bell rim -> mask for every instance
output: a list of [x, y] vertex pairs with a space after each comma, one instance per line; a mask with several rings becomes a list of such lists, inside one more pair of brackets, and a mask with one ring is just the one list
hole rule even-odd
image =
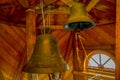
[[[78, 27], [77, 26], [72, 29], [69, 28], [69, 24], [71, 23], [67, 23], [64, 25], [64, 29], [73, 31], [74, 30]], [[95, 27], [95, 23], [93, 22], [89, 22], [89, 21], [86, 23], [91, 23], [91, 25], [87, 28], [84, 29], [90, 29], [94, 27]], [[72, 22], [75, 23], [80, 23], [78, 22]], [[82, 21], [80, 22], [84, 22], [86, 21]]]
[[43, 67], [39, 68], [41, 67], [36, 68], [32, 68], [28, 67], [23, 68], [23, 72], [29, 73], [33, 73], [46, 74], [51, 73], [64, 72], [68, 70], [69, 68], [68, 64], [64, 65], [66, 66], [58, 66], [61, 67], [60, 69], [52, 67], [53, 68], [47, 68]]

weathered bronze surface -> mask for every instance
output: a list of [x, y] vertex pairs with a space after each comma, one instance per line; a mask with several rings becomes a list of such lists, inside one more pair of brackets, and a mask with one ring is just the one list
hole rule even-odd
[[95, 26], [94, 22], [88, 17], [88, 14], [86, 10], [84, 5], [81, 3], [74, 3], [70, 9], [70, 13], [69, 18], [67, 22], [64, 26], [65, 29], [72, 30], [78, 29], [82, 30], [93, 27], [94, 26]]
[[24, 66], [23, 70], [24, 72], [33, 73], [49, 73], [62, 72], [67, 70], [68, 68], [68, 66], [62, 57], [59, 50], [57, 43], [56, 38], [54, 37], [50, 34], [43, 34], [45, 35], [41, 35], [37, 36], [36, 42], [36, 46], [35, 46], [33, 54], [31, 58], [28, 63]]

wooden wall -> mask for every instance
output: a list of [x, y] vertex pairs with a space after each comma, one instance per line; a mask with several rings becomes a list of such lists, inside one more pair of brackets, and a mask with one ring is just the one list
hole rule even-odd
[[23, 25], [19, 26], [18, 26], [4, 22], [2, 23], [0, 23], [0, 68], [4, 74], [4, 76], [6, 79], [7, 80], [8, 80], [13, 77], [17, 70], [19, 65], [20, 60], [21, 62], [22, 55], [25, 51], [25, 27], [21, 26]]
[[[0, 68], [2, 72], [4, 77], [5, 77], [5, 80], [12, 80], [18, 77], [17, 73], [21, 64], [21, 61], [23, 61], [23, 53], [25, 56], [26, 52], [26, 30], [25, 26], [16, 24], [14, 24], [6, 22], [0, 22]], [[94, 49], [92, 48], [96, 49], [102, 49], [104, 48], [103, 46], [105, 46], [106, 49], [110, 51], [114, 54], [115, 45], [114, 47], [115, 41], [115, 24], [108, 24], [110, 25], [106, 25], [98, 26], [92, 29], [81, 32], [81, 37], [82, 35], [85, 40], [83, 40], [83, 44], [85, 45], [85, 48], [87, 52], [88, 53]], [[58, 30], [53, 30], [53, 31], [52, 35], [56, 37], [58, 41], [59, 49], [60, 47], [61, 54], [65, 60], [69, 65], [70, 66], [70, 70], [69, 70], [64, 73], [63, 73], [61, 78], [64, 80], [74, 80], [73, 77], [74, 77], [73, 74], [74, 69], [76, 70], [77, 70], [82, 71], [84, 62], [81, 63], [83, 64], [78, 65], [78, 68], [76, 69], [73, 67], [73, 63], [75, 65], [72, 60], [76, 58], [74, 52], [75, 54], [74, 50], [77, 48], [75, 48], [73, 43], [75, 39], [74, 34], [74, 32], [61, 29], [56, 29]], [[80, 50], [79, 55], [82, 59], [83, 57], [82, 61], [84, 60], [83, 56], [84, 54], [83, 50], [80, 46]], [[48, 79], [47, 77], [49, 76], [45, 75], [42, 75], [41, 73], [40, 78], [40, 80], [46, 80]], [[22, 76], [18, 76], [21, 77], [21, 80], [27, 80], [26, 74], [23, 73]], [[106, 36], [101, 34], [106, 34], [106, 35], [108, 39], [107, 39], [104, 37]], [[107, 41], [106, 44], [104, 45], [104, 41]], [[102, 38], [106, 40], [101, 41]], [[26, 61], [27, 57], [27, 55], [25, 58]], [[76, 64], [79, 64], [77, 61]], [[104, 32], [104, 33], [100, 33], [100, 32]], [[98, 36], [98, 34], [100, 35], [102, 36]], [[96, 45], [97, 44], [97, 47], [95, 47]], [[79, 79], [78, 77], [76, 80]], [[100, 44], [100, 46], [99, 46], [98, 44]], [[101, 30], [103, 31], [98, 31]], [[95, 35], [92, 34], [94, 33]], [[101, 47], [103, 44], [102, 48]], [[107, 45], [108, 43], [108, 47]], [[18, 80], [17, 78], [16, 80]], [[113, 37], [110, 37], [111, 36]], [[110, 46], [111, 45], [113, 46]], [[78, 69], [79, 68], [81, 69]]]

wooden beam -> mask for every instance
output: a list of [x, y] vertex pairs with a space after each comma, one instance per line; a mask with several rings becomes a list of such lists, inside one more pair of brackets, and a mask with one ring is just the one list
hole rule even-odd
[[[22, 69], [27, 60], [27, 58], [28, 56], [28, 60], [30, 58], [33, 52], [36, 38], [36, 26], [35, 28], [36, 22], [35, 24], [36, 20], [36, 15], [35, 10], [29, 9], [26, 11], [26, 47], [23, 54], [21, 55], [22, 57], [20, 62], [19, 63], [18, 69], [14, 78], [14, 80], [20, 80], [20, 76], [22, 72]], [[26, 55], [27, 53], [27, 56]]]
[[29, 59], [33, 52], [34, 47], [36, 38], [36, 15], [35, 10], [29, 9], [26, 11], [26, 39], [27, 49], [27, 53], [28, 59]]
[[100, 19], [98, 23], [96, 23], [96, 25], [100, 26], [98, 25], [103, 25], [114, 24], [115, 23], [115, 19], [101, 19], [101, 21]]
[[[65, 28], [61, 25], [51, 25], [50, 28], [54, 30], [63, 30]], [[39, 25], [36, 29], [42, 29], [43, 27], [43, 25]]]
[[[91, 45], [89, 46], [85, 46], [85, 49], [88, 50], [96, 50], [100, 49], [101, 50], [115, 50], [115, 46], [113, 45], [105, 45], [97, 46], [93, 45], [95, 46]], [[84, 48], [81, 47], [78, 49], [82, 50]]]
[[[96, 73], [88, 72], [81, 72], [73, 71], [73, 74], [86, 76], [93, 77], [93, 76], [96, 77], [100, 77], [101, 80], [101, 78], [105, 80], [111, 79], [109, 80], [115, 80], [115, 77], [110, 75], [106, 75], [100, 74], [100, 75]], [[94, 80], [96, 78], [92, 79]]]
[[[115, 20], [109, 20], [103, 19], [105, 20], [100, 20], [100, 22], [95, 25], [98, 26], [98, 27], [103, 25], [114, 24], [115, 22]], [[50, 28], [54, 30], [66, 30], [64, 28], [64, 24], [62, 25], [51, 25]], [[39, 25], [36, 29], [42, 29], [43, 27], [43, 25]]]
[[28, 0], [17, 0], [21, 5], [22, 7], [27, 8], [29, 7], [29, 3]]
[[[73, 35], [74, 33], [73, 37], [74, 41], [73, 39], [73, 56], [74, 54], [73, 59], [73, 70], [76, 71], [83, 71], [83, 66], [85, 65], [81, 65], [84, 63], [82, 59], [83, 59], [83, 55], [80, 56], [79, 53], [80, 55], [79, 50], [78, 37], [77, 33], [74, 32]], [[82, 80], [83, 78], [84, 77], [74, 74], [73, 75], [73, 80]]]
[[60, 0], [70, 7], [74, 4], [74, 1], [72, 0]]
[[116, 47], [115, 51], [117, 52], [115, 52], [116, 58], [116, 80], [120, 80], [120, 28], [119, 30], [120, 26], [120, 9], [119, 11], [120, 7], [120, 0], [117, 0], [116, 3], [117, 6], [115, 7], [117, 8], [116, 11], [117, 11], [116, 14]]
[[95, 7], [95, 5], [101, 0], [91, 0], [87, 6], [86, 5], [86, 9], [89, 13], [90, 10], [93, 10], [91, 9]]
[[[51, 8], [50, 13], [53, 14], [69, 14], [70, 12], [70, 8], [67, 6], [56, 6], [58, 7], [54, 6], [51, 5], [52, 10]], [[42, 14], [40, 7], [37, 6], [35, 7], [34, 8], [38, 14]], [[43, 12], [46, 13], [50, 12], [49, 11], [49, 9], [47, 9]]]

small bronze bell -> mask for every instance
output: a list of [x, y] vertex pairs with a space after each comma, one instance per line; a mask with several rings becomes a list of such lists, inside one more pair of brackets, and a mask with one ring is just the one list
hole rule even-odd
[[[44, 74], [51, 73], [62, 72], [68, 70], [69, 67], [68, 66], [60, 54], [60, 52], [58, 48], [57, 42], [55, 37], [54, 37], [50, 34], [45, 34], [37, 36], [36, 43], [33, 54], [32, 54], [31, 58], [28, 62], [24, 67], [23, 70], [24, 72], [33, 73], [42, 73], [40, 74], [46, 73]], [[49, 29], [50, 32], [47, 33], [51, 33], [51, 32]], [[47, 29], [45, 30], [47, 31]]]
[[72, 6], [71, 8], [70, 6], [70, 13], [69, 18], [67, 22], [64, 26], [65, 29], [72, 30], [76, 30], [77, 29], [82, 30], [90, 28], [95, 26], [95, 24], [88, 16], [85, 6], [81, 3], [77, 3], [75, 2]]

